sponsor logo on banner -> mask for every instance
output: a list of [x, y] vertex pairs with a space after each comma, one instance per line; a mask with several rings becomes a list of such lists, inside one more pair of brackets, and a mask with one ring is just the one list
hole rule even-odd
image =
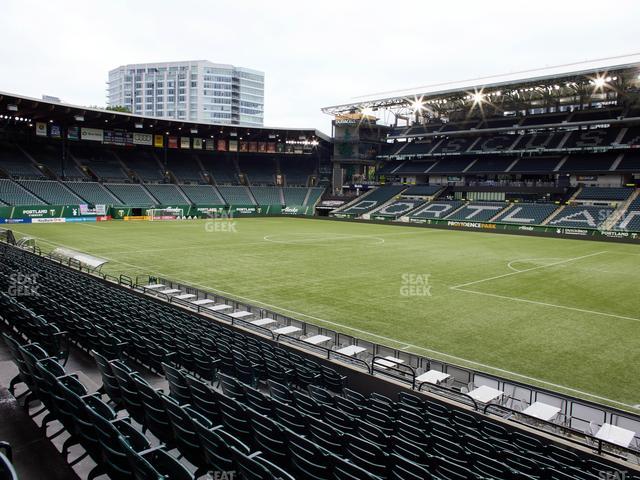
[[193, 138], [193, 149], [202, 149], [202, 139], [200, 138]]
[[104, 133], [102, 129], [98, 129], [82, 127], [81, 130], [81, 140], [103, 142], [104, 137]]
[[522, 226], [518, 227], [518, 230], [527, 231], [533, 231], [535, 230], [534, 227], [530, 226]]
[[288, 214], [297, 215], [299, 212], [300, 211], [298, 207], [286, 207], [281, 210], [282, 215], [283, 214]]
[[128, 146], [133, 144], [132, 134], [128, 132], [121, 130], [105, 130], [103, 134], [104, 139], [102, 143], [123, 146]]
[[276, 151], [276, 143], [274, 142], [268, 142], [267, 145], [267, 152], [270, 153], [275, 153]]
[[15, 219], [6, 219], [6, 223], [11, 224], [28, 223], [32, 223], [32, 219], [30, 218], [19, 218]]
[[239, 146], [239, 151], [242, 152], [247, 152], [249, 149], [249, 142], [244, 141], [240, 141]]
[[75, 126], [73, 126], [68, 128], [67, 133], [67, 137], [69, 140], [73, 140], [75, 141], [79, 140], [79, 127]]
[[446, 225], [453, 227], [471, 228], [486, 229], [496, 229], [497, 226], [494, 224], [490, 224], [475, 222], [452, 221], [448, 221]]
[[63, 223], [67, 222], [65, 218], [56, 217], [54, 218], [33, 218], [31, 219], [31, 223]]
[[36, 135], [39, 136], [47, 136], [47, 124], [43, 122], [36, 122]]
[[190, 138], [188, 137], [181, 137], [180, 140], [180, 148], [183, 149], [190, 149]]
[[219, 139], [217, 142], [217, 151], [226, 151], [227, 149], [227, 145], [226, 140], [222, 139]]
[[161, 135], [154, 135], [154, 146], [157, 147], [163, 147], [164, 145], [164, 137]]
[[589, 235], [589, 231], [584, 229], [566, 228], [557, 228], [556, 231], [557, 234], [571, 235], [580, 236], [585, 236]]
[[86, 204], [79, 204], [79, 209], [80, 215], [106, 215], [106, 205], [102, 204], [96, 204], [92, 209]]
[[608, 231], [601, 231], [601, 235], [612, 238], [626, 238], [630, 236], [629, 232]]
[[178, 148], [178, 139], [179, 138], [170, 136], [169, 138], [168, 136], [168, 148]]
[[236, 140], [230, 140], [229, 143], [229, 151], [233, 152], [237, 152], [238, 150], [238, 141]]
[[135, 133], [134, 132], [132, 142], [133, 140], [133, 144], [142, 145], [146, 145], [150, 146], [153, 145], [153, 136], [152, 134], [140, 133]]
[[265, 153], [267, 150], [267, 143], [265, 142], [258, 142], [258, 152], [263, 153]]
[[50, 132], [50, 136], [53, 138], [61, 138], [61, 129], [59, 125], [51, 125]]
[[97, 222], [96, 217], [68, 217], [61, 219], [64, 220], [66, 224], [67, 223], [88, 222]]
[[213, 140], [211, 140], [207, 142], [205, 141], [202, 142], [205, 143], [205, 149], [208, 150], [213, 151], [214, 149], [214, 145]]
[[248, 151], [251, 152], [257, 152], [258, 148], [257, 146], [257, 142], [253, 141], [249, 142], [248, 143]]

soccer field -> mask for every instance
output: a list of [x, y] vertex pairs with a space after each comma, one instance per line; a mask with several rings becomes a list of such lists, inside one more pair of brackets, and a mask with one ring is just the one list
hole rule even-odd
[[624, 408], [640, 404], [640, 267], [640, 248], [634, 245], [533, 237], [280, 217], [268, 218], [246, 217], [232, 221], [130, 222], [12, 225], [14, 232], [37, 237], [42, 250], [62, 245], [109, 259], [103, 271], [110, 273], [155, 274], [258, 304], [304, 320], [387, 345]]

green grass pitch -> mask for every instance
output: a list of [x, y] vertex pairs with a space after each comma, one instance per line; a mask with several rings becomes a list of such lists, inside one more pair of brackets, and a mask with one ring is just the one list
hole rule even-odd
[[36, 237], [42, 249], [63, 245], [110, 259], [106, 273], [157, 274], [267, 307], [298, 318], [381, 343], [624, 408], [640, 404], [640, 295], [640, 248], [632, 245], [575, 240], [556, 239], [295, 218], [236, 218], [233, 225], [203, 221], [157, 222], [113, 222], [78, 224], [13, 225], [15, 232]]

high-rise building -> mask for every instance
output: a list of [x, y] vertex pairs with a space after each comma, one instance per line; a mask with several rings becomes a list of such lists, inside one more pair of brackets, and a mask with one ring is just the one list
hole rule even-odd
[[264, 72], [225, 64], [217, 64], [204, 60], [135, 64], [124, 65], [110, 71], [108, 78], [107, 105], [112, 106], [122, 106], [127, 108], [133, 113], [141, 115], [211, 123], [256, 126], [263, 126], [264, 94]]

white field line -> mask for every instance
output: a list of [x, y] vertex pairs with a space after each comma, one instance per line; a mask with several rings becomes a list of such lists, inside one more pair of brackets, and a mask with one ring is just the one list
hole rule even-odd
[[561, 305], [515, 297], [477, 291], [461, 288], [455, 288], [456, 291], [481, 295], [508, 300], [555, 308], [563, 309], [583, 313], [591, 314], [638, 322], [640, 322], [640, 318], [631, 317], [604, 312], [596, 311]]
[[[184, 284], [203, 288], [269, 308], [292, 314], [296, 316], [308, 318], [351, 331], [364, 334], [371, 337], [403, 345], [403, 349], [409, 348], [431, 353], [461, 362], [502, 373], [512, 376], [531, 381], [554, 388], [563, 390], [591, 398], [600, 400], [632, 409], [637, 409], [637, 405], [629, 404], [587, 392], [557, 384], [536, 378], [478, 362], [420, 346], [411, 344], [371, 332], [300, 312], [267, 303], [247, 297], [215, 288], [209, 285], [201, 284], [178, 278], [173, 279]], [[113, 260], [114, 262], [138, 268], [145, 269], [148, 267]], [[151, 271], [169, 279], [170, 275], [157, 271]], [[66, 245], [54, 242], [46, 241], [51, 244], [62, 246]]]
[[513, 272], [508, 273], [486, 278], [450, 287], [452, 289], [459, 289], [468, 286], [489, 281], [507, 277], [519, 274], [541, 269], [546, 268], [579, 260], [587, 258], [606, 253], [608, 251], [602, 251], [578, 257], [571, 258], [556, 262], [551, 263]]

